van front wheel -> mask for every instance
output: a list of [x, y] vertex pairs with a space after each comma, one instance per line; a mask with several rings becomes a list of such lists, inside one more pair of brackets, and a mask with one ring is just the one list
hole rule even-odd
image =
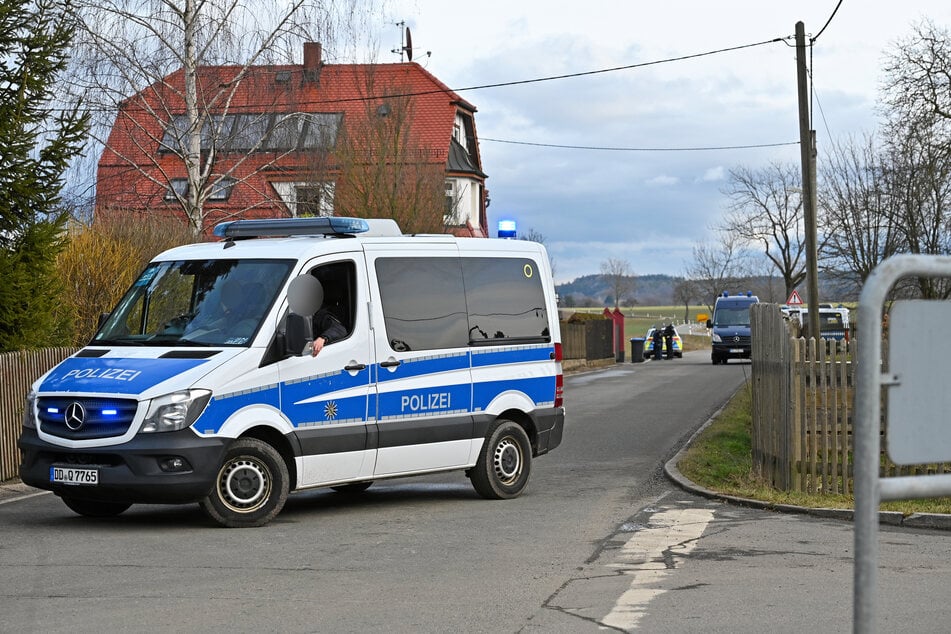
[[512, 421], [500, 420], [489, 431], [476, 464], [468, 473], [473, 487], [478, 494], [487, 499], [509, 499], [519, 496], [526, 487], [531, 469], [532, 454], [529, 439], [524, 429]]
[[231, 528], [258, 527], [266, 524], [280, 512], [287, 499], [289, 483], [287, 466], [278, 451], [268, 444], [255, 438], [239, 438], [232, 443], [226, 452], [212, 491], [199, 505], [211, 519], [223, 526]]

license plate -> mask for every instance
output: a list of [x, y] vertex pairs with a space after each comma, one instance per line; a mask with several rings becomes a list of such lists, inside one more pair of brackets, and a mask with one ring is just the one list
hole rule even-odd
[[730, 349], [730, 353], [736, 354], [740, 354], [745, 352], [745, 350], [744, 349], [734, 348], [735, 349]]
[[94, 486], [98, 484], [98, 469], [90, 468], [80, 468], [50, 467], [50, 482], [71, 485], [81, 485]]

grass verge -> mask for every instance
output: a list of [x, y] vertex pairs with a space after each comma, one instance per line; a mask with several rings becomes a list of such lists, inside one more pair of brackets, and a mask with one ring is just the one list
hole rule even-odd
[[[682, 474], [698, 485], [724, 494], [757, 500], [771, 504], [787, 504], [820, 508], [854, 508], [854, 498], [850, 495], [822, 495], [780, 491], [773, 489], [756, 476], [753, 470], [751, 436], [752, 417], [751, 395], [748, 385], [735, 395], [716, 419], [698, 435], [677, 465]], [[915, 513], [951, 513], [951, 498], [883, 502], [880, 508], [909, 515]]]

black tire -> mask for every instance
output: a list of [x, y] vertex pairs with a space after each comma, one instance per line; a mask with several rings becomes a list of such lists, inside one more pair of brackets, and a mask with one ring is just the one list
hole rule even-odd
[[330, 487], [336, 492], [347, 495], [352, 495], [361, 493], [367, 490], [373, 483], [373, 481], [366, 481], [362, 482], [358, 482]]
[[230, 445], [226, 452], [213, 489], [206, 498], [199, 503], [203, 511], [218, 524], [231, 528], [259, 527], [265, 525], [281, 511], [286, 501], [289, 489], [289, 478], [287, 466], [278, 451], [269, 444], [254, 438], [239, 438]]
[[532, 452], [529, 439], [524, 429], [512, 421], [500, 419], [490, 428], [476, 464], [468, 473], [472, 486], [479, 495], [487, 499], [510, 499], [519, 496], [527, 485], [531, 470]]
[[77, 514], [87, 517], [102, 518], [118, 516], [132, 506], [132, 503], [101, 501], [72, 497], [63, 495], [61, 498], [65, 505]]

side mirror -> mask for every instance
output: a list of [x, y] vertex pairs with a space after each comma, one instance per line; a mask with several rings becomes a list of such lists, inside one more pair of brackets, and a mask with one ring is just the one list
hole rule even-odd
[[288, 313], [286, 320], [285, 340], [286, 352], [293, 356], [303, 356], [311, 348], [313, 341], [312, 322], [310, 317], [293, 313]]
[[712, 320], [708, 319], [706, 322], [706, 326], [708, 329], [712, 328], [713, 324], [712, 325]]

